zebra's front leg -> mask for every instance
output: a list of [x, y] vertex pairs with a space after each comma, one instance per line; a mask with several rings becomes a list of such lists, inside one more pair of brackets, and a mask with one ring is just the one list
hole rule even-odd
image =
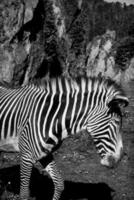
[[31, 159], [26, 158], [28, 157], [23, 157], [22, 155], [20, 163], [20, 180], [21, 178], [20, 182], [21, 180], [20, 187], [20, 200], [28, 200], [29, 196], [29, 187], [30, 179], [32, 170], [33, 162], [32, 164]]
[[62, 192], [64, 189], [64, 181], [58, 169], [54, 160], [53, 160], [42, 170], [45, 171], [49, 174], [53, 181], [54, 185], [54, 191], [53, 200], [59, 200], [60, 197]]

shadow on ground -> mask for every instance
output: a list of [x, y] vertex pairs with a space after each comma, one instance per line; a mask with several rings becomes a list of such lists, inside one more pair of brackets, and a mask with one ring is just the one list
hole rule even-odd
[[[88, 183], [75, 182], [65, 181], [65, 189], [61, 197], [61, 200], [85, 199], [94, 200], [101, 200], [99, 199], [108, 200], [112, 200], [114, 191], [110, 188], [107, 184], [103, 183], [94, 184]], [[32, 174], [31, 182], [30, 186], [31, 194], [32, 197], [36, 197], [36, 200], [45, 200], [43, 199], [51, 200], [53, 195], [53, 184], [51, 180], [48, 176], [44, 176], [39, 173], [37, 169], [34, 168]], [[0, 194], [2, 194], [2, 191], [7, 190], [15, 194], [19, 194], [19, 166], [9, 168], [0, 170], [0, 180], [1, 188]]]

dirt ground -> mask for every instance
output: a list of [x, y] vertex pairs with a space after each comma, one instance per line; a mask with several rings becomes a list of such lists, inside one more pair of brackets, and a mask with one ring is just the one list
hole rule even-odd
[[[70, 138], [64, 141], [64, 142], [60, 149], [56, 152], [54, 156], [58, 166], [64, 178], [65, 182], [65, 189], [62, 195], [62, 199], [66, 199], [72, 200], [76, 199], [101, 200], [134, 200], [134, 134], [134, 82], [130, 82], [132, 83], [126, 88], [127, 92], [130, 99], [130, 104], [126, 111], [126, 117], [123, 122], [123, 130], [124, 152], [124, 156], [118, 166], [114, 169], [108, 169], [100, 165], [100, 158], [97, 154], [91, 139], [85, 134], [79, 135], [75, 138]], [[9, 199], [9, 200], [17, 198], [17, 194], [19, 194], [19, 166], [14, 165], [18, 162], [18, 155], [8, 154], [2, 154], [0, 160], [0, 199], [3, 200]], [[53, 191], [53, 185], [51, 179], [47, 176], [43, 177], [35, 167], [32, 174], [31, 184], [30, 187], [31, 191], [31, 195], [34, 199], [39, 200], [48, 199], [52, 199]]]

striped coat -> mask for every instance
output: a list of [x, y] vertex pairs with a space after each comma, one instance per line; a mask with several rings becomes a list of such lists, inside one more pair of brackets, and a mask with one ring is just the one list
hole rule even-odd
[[[119, 86], [109, 79], [99, 78], [81, 78], [81, 77], [75, 80], [63, 78], [50, 79], [50, 81], [46, 81], [43, 86], [28, 85], [14, 89], [0, 85], [0, 150], [9, 151], [20, 151], [21, 159], [21, 185], [20, 196], [23, 200], [28, 198], [28, 186], [33, 163], [45, 157], [54, 151], [57, 146], [66, 138], [70, 135], [73, 135], [82, 130], [86, 130], [93, 138], [97, 149], [101, 157], [101, 163], [107, 166], [112, 166], [119, 160], [123, 146], [120, 131], [122, 113], [121, 115], [120, 105], [128, 105], [128, 100], [123, 91]], [[51, 170], [47, 171], [51, 174]]]

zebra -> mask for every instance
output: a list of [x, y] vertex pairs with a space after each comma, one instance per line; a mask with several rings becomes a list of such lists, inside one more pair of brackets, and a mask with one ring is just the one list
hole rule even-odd
[[0, 150], [5, 151], [12, 151], [20, 153], [20, 200], [27, 200], [29, 196], [29, 184], [32, 168], [35, 163], [39, 162], [45, 172], [49, 173], [54, 183], [55, 189], [53, 197], [53, 200], [58, 200], [64, 187], [64, 183], [54, 160], [51, 156], [55, 150], [59, 147], [63, 140], [71, 135], [74, 135], [84, 130], [89, 134], [90, 134], [94, 142], [97, 151], [100, 156], [100, 163], [105, 166], [110, 167], [114, 167], [122, 157], [123, 148], [122, 135], [122, 107], [126, 107], [128, 105], [129, 101], [123, 90], [114, 82], [108, 78], [98, 77], [79, 77], [75, 79], [63, 78], [58, 77], [45, 81], [43, 85], [39, 86], [31, 84], [14, 88], [8, 87], [1, 83], [0, 86]]

